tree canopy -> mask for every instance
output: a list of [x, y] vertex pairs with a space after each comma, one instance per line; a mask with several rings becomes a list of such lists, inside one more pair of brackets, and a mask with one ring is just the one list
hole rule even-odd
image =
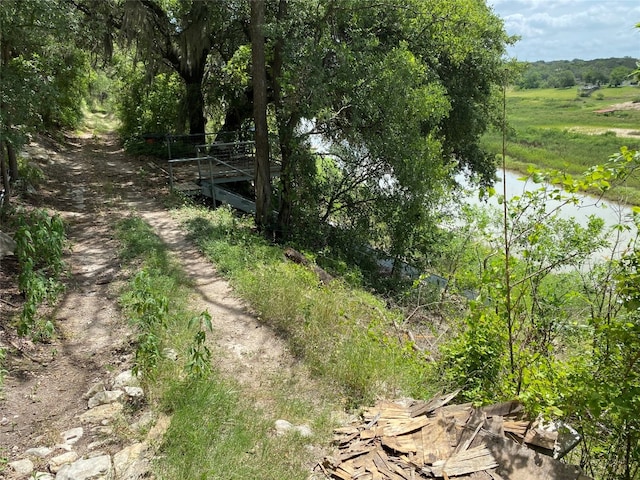
[[[272, 157], [282, 163], [282, 173], [273, 191], [277, 197], [260, 203], [278, 210], [277, 232], [287, 237], [303, 225], [338, 225], [377, 239], [381, 246], [400, 255], [420, 241], [418, 233], [430, 221], [429, 206], [436, 202], [456, 172], [463, 171], [488, 181], [494, 173], [494, 160], [478, 146], [481, 134], [498, 119], [496, 96], [505, 81], [504, 46], [511, 41], [498, 18], [485, 3], [469, 0], [275, 0], [265, 2], [265, 20], [261, 29], [265, 38], [266, 108]], [[59, 0], [52, 2], [34, 0], [2, 3], [3, 23], [21, 24], [11, 8], [24, 15], [32, 8], [31, 18], [46, 17], [48, 22], [59, 22], [48, 30], [72, 29], [77, 66], [83, 50], [95, 53], [100, 46], [105, 59], [110, 59], [118, 42], [119, 71], [126, 75], [121, 87], [119, 109], [127, 135], [143, 133], [143, 127], [202, 135], [207, 130], [237, 130], [252, 123], [255, 67], [252, 62], [250, 2], [233, 0], [205, 1], [179, 0]], [[309, 147], [320, 138], [333, 149], [320, 155]], [[41, 24], [30, 27], [29, 35], [42, 39], [36, 32]], [[64, 43], [49, 37], [47, 47]], [[26, 40], [19, 46], [34, 50]]]

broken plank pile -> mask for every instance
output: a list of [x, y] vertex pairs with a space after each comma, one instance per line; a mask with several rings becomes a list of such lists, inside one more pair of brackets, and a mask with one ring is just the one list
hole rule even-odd
[[523, 405], [515, 401], [477, 408], [469, 404], [447, 406], [458, 392], [427, 401], [382, 402], [365, 411], [362, 422], [335, 430], [336, 456], [326, 458], [320, 466], [328, 478], [344, 480], [415, 480], [427, 478], [490, 480], [589, 480], [577, 467], [565, 464], [543, 453], [551, 454], [549, 435], [536, 431], [531, 422], [524, 419]]

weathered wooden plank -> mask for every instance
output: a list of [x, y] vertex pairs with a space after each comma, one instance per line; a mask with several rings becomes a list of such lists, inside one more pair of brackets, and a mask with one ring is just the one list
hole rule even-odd
[[522, 413], [524, 411], [524, 407], [522, 403], [516, 400], [505, 402], [481, 407], [481, 410], [485, 413], [487, 417], [499, 416], [506, 417], [511, 416]]
[[460, 390], [459, 389], [455, 391], [448, 394], [437, 397], [435, 397], [428, 402], [424, 403], [419, 403], [413, 406], [410, 411], [410, 417], [416, 417], [422, 415], [431, 413], [437, 409], [449, 403], [454, 398], [459, 394]]
[[499, 467], [490, 450], [483, 446], [459, 452], [446, 459], [435, 462], [430, 467], [426, 467], [422, 470], [426, 473], [441, 477], [445, 474], [449, 476], [458, 476]]
[[383, 436], [381, 439], [382, 444], [388, 448], [397, 452], [405, 453], [416, 452], [417, 448], [412, 435], [405, 435], [401, 436]]
[[552, 432], [539, 429], [533, 429], [528, 431], [524, 439], [525, 443], [533, 445], [544, 448], [548, 450], [553, 450], [558, 436], [558, 432], [556, 431]]
[[511, 433], [520, 437], [524, 437], [532, 422], [523, 420], [519, 421], [512, 421], [506, 420], [503, 424], [503, 428], [505, 432]]
[[565, 464], [517, 443], [505, 437], [493, 436], [485, 436], [485, 446], [489, 449], [499, 465], [495, 470], [498, 475], [510, 480], [531, 480], [536, 479], [545, 480], [549, 479], [558, 480], [588, 480], [587, 476], [583, 475], [579, 467]]
[[453, 452], [457, 444], [457, 436], [454, 424], [450, 422], [449, 423], [443, 418], [437, 418], [435, 423], [423, 427], [422, 433], [423, 443], [422, 447], [424, 464], [431, 463], [443, 458], [449, 458]]
[[384, 436], [398, 436], [413, 432], [418, 430], [436, 421], [425, 416], [421, 416], [405, 422], [398, 422], [383, 428], [383, 432]]

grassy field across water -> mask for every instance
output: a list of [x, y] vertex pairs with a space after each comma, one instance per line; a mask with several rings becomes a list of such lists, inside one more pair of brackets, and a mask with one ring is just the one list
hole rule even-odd
[[[579, 96], [577, 88], [557, 89], [508, 90], [506, 100], [509, 129], [506, 148], [508, 169], [525, 172], [530, 165], [540, 168], [559, 169], [575, 175], [583, 172], [593, 165], [605, 163], [610, 156], [618, 152], [623, 145], [635, 150], [640, 148], [640, 87], [627, 86], [616, 88], [600, 88], [587, 97]], [[608, 199], [633, 204], [640, 204], [640, 178], [631, 178], [623, 186], [612, 191]], [[498, 155], [502, 153], [502, 132], [493, 132], [486, 134], [483, 140], [486, 147]]]

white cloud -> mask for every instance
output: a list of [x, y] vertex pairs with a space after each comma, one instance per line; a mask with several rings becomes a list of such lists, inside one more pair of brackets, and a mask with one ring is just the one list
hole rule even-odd
[[634, 27], [640, 20], [640, 2], [633, 0], [492, 0], [488, 1], [495, 13], [503, 18], [507, 34], [520, 36], [521, 40], [510, 50], [511, 54], [522, 60], [587, 59], [625, 56], [640, 57], [640, 29]]

